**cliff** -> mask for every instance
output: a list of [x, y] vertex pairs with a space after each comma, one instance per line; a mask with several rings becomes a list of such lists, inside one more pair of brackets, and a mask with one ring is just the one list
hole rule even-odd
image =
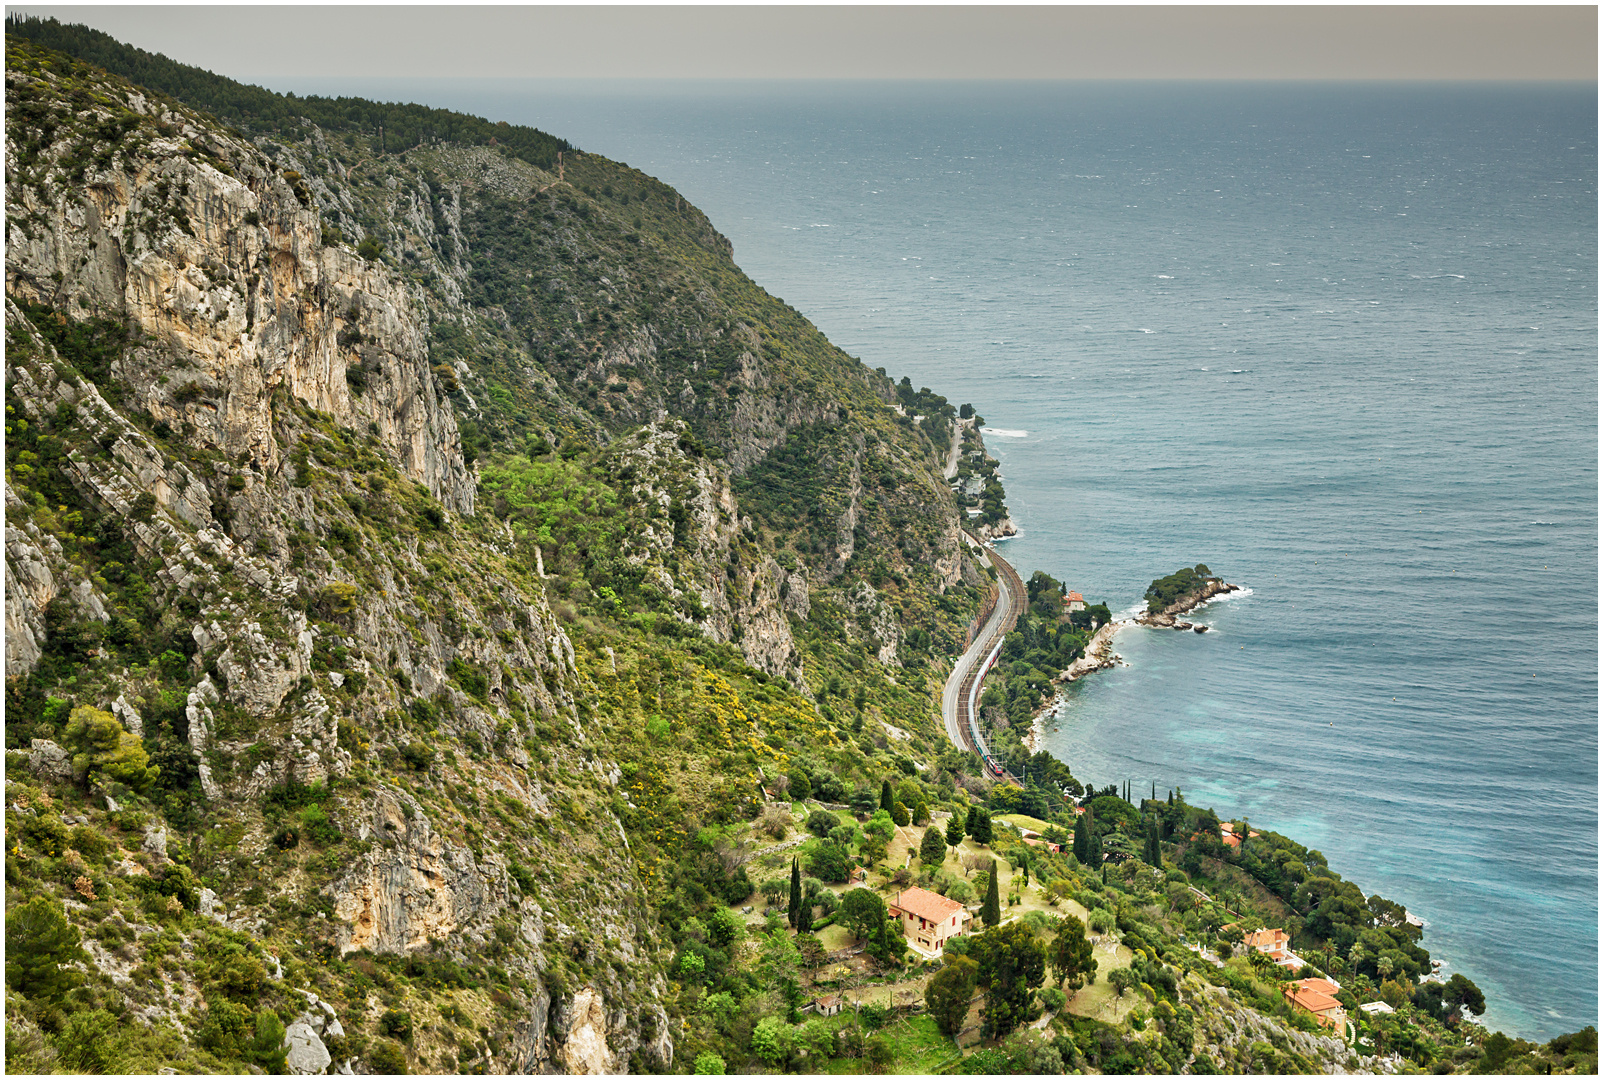
[[[865, 369], [737, 271], [724, 238], [669, 188], [624, 166], [574, 151], [553, 171], [495, 145], [434, 138], [390, 154], [370, 130], [326, 130], [309, 121], [225, 124], [174, 97], [7, 35], [6, 569], [9, 905], [48, 899], [90, 943], [86, 998], [145, 1018], [106, 1043], [105, 1071], [270, 1066], [275, 1022], [296, 1070], [617, 1071], [672, 1068], [687, 1006], [673, 966], [688, 917], [751, 885], [719, 852], [760, 810], [761, 779], [777, 771], [865, 787], [906, 760], [884, 733], [910, 733], [920, 758], [941, 746], [929, 686], [979, 597], [964, 579], [956, 505], [938, 474], [946, 437], [897, 413], [891, 380]], [[13, 1017], [28, 1068], [76, 1067], [43, 991], [19, 996]], [[85, 754], [81, 719], [106, 715], [121, 734], [110, 759]]]

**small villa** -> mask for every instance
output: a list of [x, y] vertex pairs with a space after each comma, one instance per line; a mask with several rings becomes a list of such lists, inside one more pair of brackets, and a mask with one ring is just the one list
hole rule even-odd
[[1282, 991], [1293, 1005], [1311, 1013], [1321, 1025], [1339, 1030], [1343, 1028], [1346, 1022], [1345, 1010], [1334, 995], [1336, 987], [1326, 979], [1310, 978], [1286, 985]]
[[939, 955], [946, 940], [963, 933], [965, 923], [972, 915], [958, 902], [921, 888], [912, 887], [901, 891], [889, 905], [889, 914], [902, 920], [905, 937], [910, 946], [925, 956]]
[[1281, 963], [1286, 959], [1289, 949], [1289, 936], [1282, 928], [1255, 930], [1245, 935], [1242, 942], [1243, 948], [1250, 948], [1269, 955], [1276, 963]]
[[1075, 591], [1069, 591], [1064, 599], [1065, 609], [1070, 612], [1085, 610], [1087, 605], [1082, 595]]
[[[1241, 837], [1235, 833], [1233, 823], [1224, 821], [1221, 825], [1221, 838], [1226, 845], [1232, 848], [1240, 848], [1242, 841]], [[1261, 835], [1256, 831], [1250, 831], [1249, 838], [1255, 838]]]

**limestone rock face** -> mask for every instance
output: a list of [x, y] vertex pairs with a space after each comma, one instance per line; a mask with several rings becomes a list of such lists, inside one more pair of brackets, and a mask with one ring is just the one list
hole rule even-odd
[[[366, 262], [346, 248], [324, 243], [318, 214], [266, 157], [246, 142], [172, 114], [164, 117], [172, 133], [144, 144], [70, 188], [21, 187], [12, 202], [27, 210], [27, 221], [8, 218], [7, 294], [49, 302], [75, 317], [116, 315], [137, 327], [140, 343], [111, 373], [130, 388], [136, 405], [200, 445], [273, 474], [285, 468], [289, 450], [274, 435], [275, 412], [290, 398], [328, 415], [345, 428], [375, 434], [401, 470], [458, 513], [473, 513], [474, 490], [453, 413], [437, 391], [427, 358], [427, 322], [412, 295], [380, 264]], [[127, 106], [145, 114], [161, 108], [134, 94]]]
[[877, 646], [877, 659], [886, 666], [899, 666], [897, 651], [900, 641], [900, 628], [891, 609], [885, 603], [874, 588], [866, 582], [860, 582], [844, 596], [845, 605], [858, 616], [859, 622], [868, 632]]
[[572, 999], [564, 1004], [558, 1030], [566, 1032], [558, 1058], [569, 1074], [606, 1074], [619, 1072], [614, 1054], [608, 1047], [609, 1020], [600, 995], [587, 986], [574, 995]]
[[[7, 680], [33, 670], [41, 657], [45, 638], [44, 608], [56, 595], [57, 587], [43, 543], [54, 543], [54, 537], [41, 537], [8, 524], [6, 528], [5, 591], [5, 673]], [[8, 485], [6, 489], [6, 506], [9, 518], [14, 504], [20, 505]]]
[[374, 848], [352, 865], [334, 886], [338, 944], [342, 953], [364, 948], [376, 952], [405, 952], [472, 929], [485, 930], [508, 898], [505, 870], [493, 864], [479, 865], [471, 852], [437, 836], [425, 814], [410, 796], [386, 787], [375, 789], [369, 801]]
[[[752, 666], [802, 686], [800, 664], [786, 612], [793, 611], [805, 618], [810, 604], [806, 574], [791, 573], [741, 538], [750, 525], [741, 517], [726, 467], [686, 452], [680, 444], [688, 429], [681, 421], [664, 421], [650, 425], [616, 447], [618, 470], [633, 498], [657, 505], [664, 527], [649, 527], [634, 539], [626, 557], [646, 569], [649, 581], [676, 600], [691, 595], [704, 613], [698, 628], [714, 641], [734, 641]], [[678, 531], [681, 543], [691, 551], [695, 574], [677, 577], [667, 568]]]

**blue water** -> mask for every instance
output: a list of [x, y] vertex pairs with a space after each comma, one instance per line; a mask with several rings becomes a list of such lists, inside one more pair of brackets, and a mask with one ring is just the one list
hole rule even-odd
[[1151, 578], [1200, 560], [1252, 593], [1203, 609], [1209, 635], [1128, 629], [1117, 640], [1127, 665], [1075, 685], [1046, 742], [1085, 781], [1182, 787], [1189, 800], [1288, 834], [1323, 851], [1337, 871], [1426, 918], [1431, 952], [1484, 988], [1490, 1026], [1538, 1039], [1598, 1021], [1597, 87], [944, 84], [381, 83], [331, 80], [292, 88], [413, 98], [540, 126], [669, 181], [710, 214], [752, 277], [802, 311], [852, 355], [978, 407], [992, 428], [1023, 434], [990, 436], [1023, 535], [1005, 550], [1024, 575], [1042, 568], [1118, 610], [1135, 604]]

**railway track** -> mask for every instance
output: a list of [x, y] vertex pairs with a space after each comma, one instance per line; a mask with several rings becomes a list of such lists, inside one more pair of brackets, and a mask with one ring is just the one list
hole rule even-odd
[[992, 775], [1022, 786], [1021, 781], [1006, 770], [992, 754], [979, 728], [977, 699], [984, 676], [996, 661], [1007, 633], [1013, 629], [1027, 602], [1025, 587], [1014, 568], [993, 549], [988, 549], [971, 535], [969, 540], [979, 547], [982, 557], [996, 570], [998, 591], [993, 605], [977, 632], [972, 634], [970, 644], [958, 658], [943, 690], [942, 712], [948, 738], [956, 746], [979, 755]]

